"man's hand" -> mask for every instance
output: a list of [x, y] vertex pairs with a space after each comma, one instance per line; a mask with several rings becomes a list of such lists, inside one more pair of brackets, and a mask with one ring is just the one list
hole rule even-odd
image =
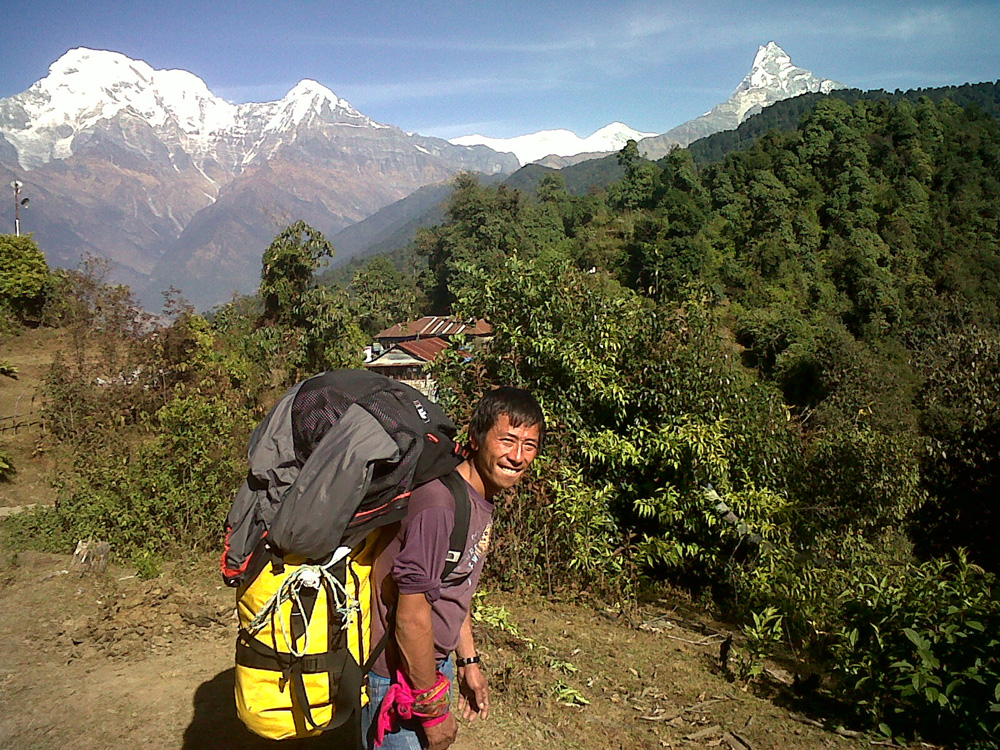
[[427, 750], [445, 750], [455, 742], [458, 730], [457, 722], [453, 714], [449, 713], [446, 719], [440, 723], [430, 727], [422, 727], [427, 741]]
[[458, 669], [459, 692], [458, 705], [465, 719], [473, 722], [477, 716], [488, 717], [489, 707], [488, 682], [478, 663], [474, 663]]

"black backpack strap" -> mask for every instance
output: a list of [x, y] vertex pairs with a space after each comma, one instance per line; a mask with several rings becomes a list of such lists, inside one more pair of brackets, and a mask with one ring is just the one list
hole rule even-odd
[[441, 576], [443, 580], [453, 572], [465, 551], [465, 547], [467, 543], [471, 514], [471, 502], [466, 481], [457, 471], [453, 471], [439, 478], [451, 493], [455, 501], [455, 521], [449, 544], [449, 551], [447, 555], [444, 569]]

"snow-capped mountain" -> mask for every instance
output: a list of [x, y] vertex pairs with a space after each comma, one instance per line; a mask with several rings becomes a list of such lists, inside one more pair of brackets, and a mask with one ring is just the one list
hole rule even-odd
[[34, 169], [54, 159], [66, 159], [73, 155], [73, 142], [76, 136], [118, 116], [140, 119], [157, 131], [198, 150], [203, 150], [214, 139], [209, 135], [233, 126], [238, 108], [213, 95], [201, 79], [183, 70], [154, 70], [147, 64], [116, 53], [77, 48], [69, 51], [50, 67], [49, 74], [20, 95], [0, 101], [0, 132], [16, 149], [20, 165], [26, 169]]
[[750, 71], [729, 98], [701, 116], [657, 136], [640, 141], [640, 150], [651, 159], [660, 158], [676, 146], [686, 146], [694, 141], [720, 131], [735, 129], [746, 119], [772, 103], [807, 93], [828, 93], [832, 90], [846, 88], [844, 84], [828, 79], [817, 78], [811, 71], [794, 66], [789, 55], [772, 40], [758, 49]]
[[843, 84], [832, 80], [817, 78], [811, 71], [794, 66], [788, 54], [773, 41], [758, 48], [750, 73], [743, 79], [730, 99], [725, 103], [716, 107], [712, 111], [734, 111], [740, 123], [763, 107], [773, 102], [797, 96], [804, 93], [828, 93], [832, 90], [846, 88]]
[[159, 70], [119, 53], [79, 48], [66, 53], [50, 67], [49, 74], [22, 93], [0, 101], [0, 180], [21, 180], [32, 207], [24, 222], [55, 265], [72, 266], [88, 251], [114, 260], [118, 279], [149, 290], [145, 298], [155, 303], [160, 289], [177, 285], [195, 304], [206, 305], [226, 299], [232, 291], [251, 292], [259, 280], [260, 256], [282, 223], [301, 218], [330, 235], [429, 183], [441, 181], [460, 171], [505, 172], [518, 168], [517, 158], [478, 146], [459, 146], [375, 122], [318, 82], [303, 79], [279, 101], [234, 105], [214, 95], [200, 78], [184, 70]]
[[179, 147], [200, 164], [215, 159], [238, 171], [262, 155], [261, 146], [272, 136], [271, 148], [294, 139], [300, 130], [321, 123], [360, 128], [385, 129], [316, 81], [303, 79], [279, 101], [234, 105], [212, 94], [201, 79], [185, 70], [155, 70], [144, 62], [131, 59], [120, 53], [79, 48], [68, 51], [50, 67], [49, 74], [20, 95], [0, 101], [0, 133], [15, 147], [21, 167], [29, 171], [55, 159], [72, 157], [74, 138], [108, 121], [132, 119], [146, 124], [166, 144]]
[[551, 155], [566, 157], [582, 154], [601, 153], [621, 150], [629, 139], [638, 140], [657, 135], [653, 133], [644, 133], [636, 130], [621, 122], [614, 122], [598, 130], [584, 139], [573, 132], [565, 129], [545, 130], [530, 134], [503, 139], [486, 137], [478, 134], [454, 138], [449, 141], [457, 145], [484, 145], [496, 151], [512, 153], [517, 157], [522, 166]]
[[200, 78], [184, 70], [159, 70], [119, 53], [80, 48], [71, 50], [50, 66], [49, 74], [20, 94], [0, 101], [0, 181], [21, 180], [32, 207], [22, 219], [54, 265], [73, 266], [87, 252], [112, 258], [118, 280], [132, 284], [153, 305], [161, 289], [174, 285], [202, 307], [224, 300], [234, 291], [249, 292], [258, 284], [261, 253], [282, 225], [300, 218], [331, 235], [428, 184], [440, 182], [460, 171], [507, 172], [536, 159], [575, 160], [620, 149], [628, 139], [640, 140], [640, 149], [653, 158], [712, 133], [732, 128], [767, 104], [810, 91], [826, 92], [842, 86], [793, 65], [788, 55], [772, 42], [758, 49], [752, 69], [731, 97], [703, 116], [656, 137], [614, 122], [584, 139], [567, 130], [544, 131], [507, 140], [470, 136], [452, 142], [406, 133], [394, 126], [377, 123], [316, 81], [302, 80], [278, 101], [234, 105], [214, 95]]

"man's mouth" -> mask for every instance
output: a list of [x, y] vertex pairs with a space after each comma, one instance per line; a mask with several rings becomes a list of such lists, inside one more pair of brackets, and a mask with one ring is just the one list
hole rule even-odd
[[510, 476], [516, 476], [520, 474], [522, 470], [499, 465], [498, 468], [501, 472]]

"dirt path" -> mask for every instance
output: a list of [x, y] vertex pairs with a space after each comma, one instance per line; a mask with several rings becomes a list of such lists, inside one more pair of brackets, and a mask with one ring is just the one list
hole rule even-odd
[[11, 482], [0, 482], [0, 508], [15, 506], [28, 506], [39, 503], [50, 504], [55, 501], [55, 493], [50, 480], [58, 466], [60, 452], [51, 440], [47, 441], [40, 428], [42, 403], [40, 389], [45, 374], [52, 362], [56, 351], [64, 347], [64, 333], [49, 329], [42, 329], [0, 340], [0, 361], [7, 362], [17, 368], [17, 378], [0, 376], [0, 447], [11, 455], [17, 472]]
[[[68, 557], [0, 550], [0, 705], [0, 747], [23, 750], [127, 748], [337, 748], [334, 737], [300, 743], [270, 743], [251, 736], [236, 718], [232, 696], [234, 626], [232, 592], [220, 586], [213, 560], [205, 558], [170, 566], [161, 579], [143, 582], [122, 569], [95, 578], [66, 573]], [[494, 711], [488, 721], [462, 726], [456, 750], [539, 748], [743, 748], [737, 737], [754, 750], [795, 750], [863, 747], [867, 744], [794, 720], [783, 707], [738, 689], [714, 668], [719, 642], [664, 623], [652, 630], [638, 630], [599, 608], [533, 599], [492, 596], [489, 601], [506, 607], [521, 636], [486, 626], [478, 631], [492, 687]]]

